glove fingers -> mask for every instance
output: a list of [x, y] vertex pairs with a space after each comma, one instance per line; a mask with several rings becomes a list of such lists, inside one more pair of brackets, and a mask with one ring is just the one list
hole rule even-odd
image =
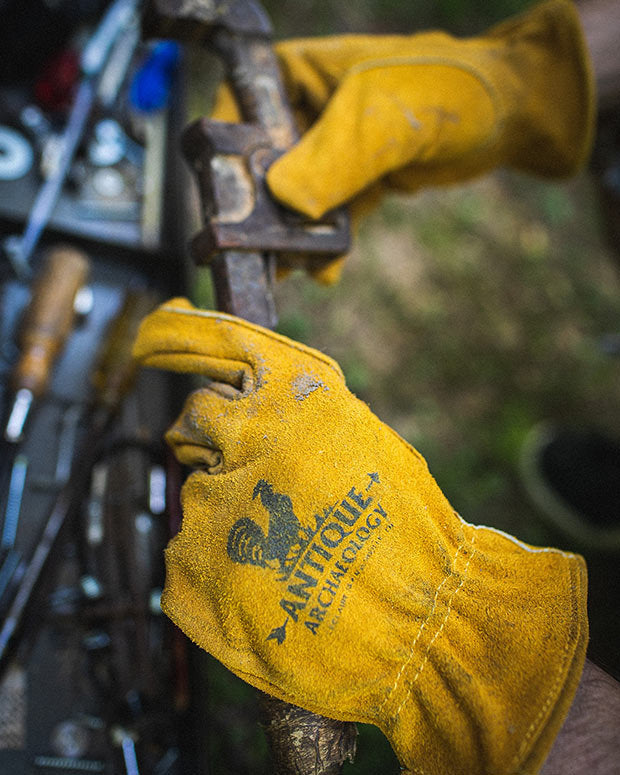
[[[301, 38], [278, 43], [275, 48], [290, 99], [295, 106], [303, 106], [308, 113], [318, 115], [344, 78], [351, 69], [363, 63], [396, 56], [409, 55], [412, 44], [412, 36], [340, 35], [312, 38]], [[443, 39], [444, 35], [434, 35], [433, 38]]]
[[197, 309], [184, 299], [172, 299], [143, 319], [134, 347], [134, 355], [141, 364], [184, 373], [193, 373], [205, 376], [212, 382], [190, 396], [179, 418], [167, 435], [167, 440], [182, 463], [214, 473], [227, 472], [246, 464], [260, 454], [265, 446], [270, 422], [280, 425], [280, 407], [285, 398], [300, 410], [310, 406], [311, 402], [303, 403], [308, 396], [318, 390], [336, 392], [338, 385], [344, 387], [344, 378], [337, 364], [319, 352], [233, 316]]
[[[458, 68], [449, 63], [440, 66], [412, 59], [402, 64], [359, 70], [347, 78], [330, 101], [322, 116], [295, 147], [272, 165], [267, 174], [267, 181], [273, 194], [286, 205], [315, 218], [353, 198], [389, 173], [401, 168], [414, 160], [421, 165], [434, 165], [439, 158], [446, 164], [455, 162], [466, 152], [489, 143], [498, 121], [497, 107], [485, 84], [470, 70]], [[442, 68], [446, 71], [442, 81], [436, 72]], [[439, 95], [441, 82], [448, 93]]]
[[313, 365], [320, 369], [328, 368], [332, 381], [335, 375], [339, 381], [344, 382], [341, 370], [333, 360], [319, 352], [241, 319], [222, 313], [197, 309], [186, 300], [177, 298], [166, 302], [142, 321], [134, 347], [134, 357], [144, 366], [155, 367], [178, 372], [204, 375], [213, 381], [227, 384], [245, 396], [259, 389], [269, 389], [269, 373], [276, 370], [281, 376], [299, 369], [299, 364]]
[[222, 341], [212, 319], [202, 321], [197, 318], [187, 320], [180, 309], [163, 306], [145, 318], [141, 325], [134, 347], [134, 356], [142, 366], [151, 367], [187, 374], [200, 374], [214, 381], [225, 383], [244, 393], [250, 392], [256, 383], [252, 364], [235, 353], [232, 344], [227, 349]]
[[247, 421], [247, 407], [240, 407], [241, 401], [234, 396], [234, 390], [223, 384], [213, 383], [207, 387], [194, 391], [187, 399], [180, 415], [166, 434], [166, 441], [173, 451], [177, 459], [183, 464], [196, 469], [203, 469], [212, 474], [220, 473], [225, 463], [229, 463], [228, 454], [231, 443], [239, 437], [242, 422]]
[[224, 383], [245, 394], [249, 393], [257, 386], [257, 341], [263, 337], [259, 329], [227, 315], [196, 309], [186, 299], [172, 299], [147, 316], [141, 324], [134, 347], [134, 356], [144, 365], [182, 373], [200, 374], [214, 381]]

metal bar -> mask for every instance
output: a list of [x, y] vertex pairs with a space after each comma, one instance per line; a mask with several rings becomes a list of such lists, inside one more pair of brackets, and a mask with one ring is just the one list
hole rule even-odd
[[95, 91], [93, 84], [89, 79], [80, 84], [72, 106], [68, 123], [63, 134], [61, 154], [56, 169], [40, 188], [30, 212], [25, 230], [21, 237], [13, 236], [7, 239], [4, 246], [18, 278], [29, 277], [31, 273], [30, 260], [48, 223], [56, 204], [82, 136], [94, 103]]
[[[277, 775], [339, 775], [344, 760], [354, 761], [357, 731], [354, 724], [329, 719], [263, 695], [259, 705], [261, 722], [269, 742]], [[280, 75], [277, 61], [269, 40], [245, 37], [219, 28], [213, 38], [214, 47], [224, 61], [244, 120], [257, 124], [267, 131], [276, 150], [287, 150], [299, 137]], [[273, 329], [277, 322], [272, 286], [274, 276], [275, 256], [266, 254], [226, 252], [211, 262], [218, 308]]]
[[8, 494], [1, 539], [0, 544], [0, 549], [12, 549], [15, 545], [18, 524], [27, 471], [29, 462], [27, 457], [21, 453], [15, 456], [10, 478]]

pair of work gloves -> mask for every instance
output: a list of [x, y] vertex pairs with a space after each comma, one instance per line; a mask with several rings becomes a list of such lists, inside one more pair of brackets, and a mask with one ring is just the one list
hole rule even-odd
[[[411, 773], [521, 774], [538, 772], [568, 711], [581, 674], [587, 641], [586, 570], [581, 557], [551, 548], [535, 548], [497, 530], [468, 524], [451, 508], [420, 455], [348, 391], [340, 367], [326, 355], [233, 316], [197, 309], [184, 299], [172, 299], [144, 320], [134, 350], [142, 365], [207, 377], [206, 385], [192, 394], [166, 439], [181, 462], [193, 468], [182, 490], [183, 525], [166, 550], [167, 577], [161, 607], [192, 639], [247, 682], [272, 695], [331, 718], [374, 723], [385, 732], [404, 768]], [[461, 180], [503, 164], [548, 176], [572, 174], [587, 156], [592, 128], [592, 79], [575, 9], [567, 0], [552, 0], [471, 40], [457, 40], [439, 32], [381, 38], [352, 36], [286, 42], [277, 48], [294, 105], [311, 125], [297, 146], [273, 165], [267, 178], [275, 197], [314, 217], [339, 204], [374, 195], [379, 187], [412, 190], [435, 183]], [[322, 278], [335, 279], [337, 267]]]

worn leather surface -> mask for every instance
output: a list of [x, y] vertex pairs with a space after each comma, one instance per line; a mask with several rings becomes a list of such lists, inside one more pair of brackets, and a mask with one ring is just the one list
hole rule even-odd
[[234, 317], [193, 308], [185, 299], [172, 299], [144, 320], [134, 350], [141, 364], [205, 377], [205, 386], [192, 393], [166, 438], [181, 462], [194, 468], [182, 489], [183, 526], [166, 551], [167, 577], [161, 607], [191, 638], [247, 682], [279, 698], [332, 718], [375, 723], [385, 732], [402, 764], [415, 773], [533, 773], [541, 765], [565, 716], [581, 674], [587, 640], [585, 564], [580, 556], [550, 548], [531, 547], [495, 529], [469, 524], [456, 513], [432, 477], [422, 456], [348, 391], [338, 365], [322, 353]]

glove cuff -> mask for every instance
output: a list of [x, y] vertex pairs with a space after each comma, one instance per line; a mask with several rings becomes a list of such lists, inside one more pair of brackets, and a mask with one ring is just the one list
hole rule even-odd
[[433, 610], [415, 636], [410, 656], [400, 669], [378, 721], [403, 765], [412, 773], [470, 772], [482, 775], [525, 775], [539, 771], [567, 714], [579, 682], [584, 663], [588, 634], [586, 606], [586, 565], [581, 557], [556, 550], [532, 548], [496, 530], [467, 526], [447, 576], [436, 591]]

